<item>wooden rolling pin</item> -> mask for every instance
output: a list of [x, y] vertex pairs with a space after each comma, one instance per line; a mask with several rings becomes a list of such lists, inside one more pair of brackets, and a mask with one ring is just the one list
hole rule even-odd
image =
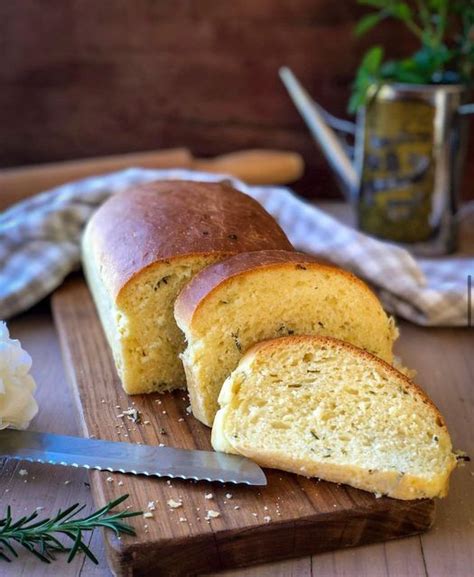
[[0, 208], [4, 208], [23, 198], [68, 182], [94, 175], [111, 172], [131, 167], [156, 168], [186, 168], [231, 174], [251, 184], [286, 184], [299, 179], [303, 173], [304, 165], [301, 155], [293, 152], [270, 150], [247, 150], [228, 154], [209, 159], [195, 159], [186, 147], [168, 150], [144, 152], [30, 166], [0, 170]]

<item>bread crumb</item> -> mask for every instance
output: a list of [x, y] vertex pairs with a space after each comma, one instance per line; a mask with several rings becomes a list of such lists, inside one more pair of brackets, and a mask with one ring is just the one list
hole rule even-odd
[[182, 418], [181, 416], [178, 420], [178, 422], [183, 422], [184, 420], [183, 416]]
[[232, 499], [233, 497], [234, 496], [230, 493], [226, 493], [225, 497], [228, 499]]
[[112, 483], [114, 480], [114, 478], [110, 476], [106, 478], [106, 480], [108, 483]]
[[26, 476], [28, 475], [28, 471], [25, 469], [20, 469], [19, 471], [19, 475], [22, 476]]
[[72, 482], [70, 480], [66, 480], [65, 482], [64, 480], [64, 485], [68, 485]]
[[148, 510], [152, 511], [156, 510], [155, 501], [149, 501], [147, 507]]
[[[128, 419], [134, 423], [140, 423], [142, 418], [141, 414], [139, 410], [133, 407], [128, 407], [128, 409], [123, 411], [123, 415], [127, 416]], [[132, 403], [133, 406], [136, 403]]]
[[213, 493], [208, 493], [206, 494], [205, 495], [205, 499], [210, 500], [212, 500], [214, 497]]
[[186, 522], [187, 520], [188, 519], [184, 517], [180, 517], [179, 520], [181, 522]]
[[264, 515], [263, 519], [265, 523], [269, 523], [271, 520], [271, 516], [267, 516], [269, 515], [265, 516]]
[[240, 506], [239, 505], [235, 505], [234, 508], [234, 510], [239, 510], [240, 508]]
[[176, 501], [173, 499], [169, 499], [167, 502], [168, 506], [173, 509], [176, 509], [182, 507], [182, 501]]
[[220, 517], [220, 512], [213, 510], [208, 510], [205, 519], [207, 520]]
[[193, 414], [192, 413], [192, 409], [191, 405], [188, 405], [185, 410], [187, 411], [185, 412], [189, 415]]
[[118, 486], [123, 486], [124, 485], [123, 481], [120, 480], [118, 483]]
[[152, 512], [150, 511], [146, 511], [148, 512], [143, 513], [143, 517], [146, 518], [154, 518], [154, 516]]

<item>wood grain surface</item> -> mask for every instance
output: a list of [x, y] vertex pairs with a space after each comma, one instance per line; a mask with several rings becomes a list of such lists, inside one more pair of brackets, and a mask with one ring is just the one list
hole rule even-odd
[[[39, 404], [40, 410], [31, 427], [36, 430], [74, 435], [80, 434], [75, 417], [75, 407], [67, 385], [56, 334], [48, 309], [44, 306], [38, 308], [33, 313], [18, 319], [11, 324], [11, 338], [19, 338], [34, 360], [33, 375], [39, 386], [35, 395]], [[0, 508], [2, 517], [8, 504], [12, 506], [13, 514], [18, 517], [33, 512], [36, 507], [44, 507], [37, 512], [42, 516], [50, 516], [60, 508], [64, 508], [76, 502], [86, 503], [84, 514], [92, 513], [93, 508], [87, 471], [5, 459], [1, 459], [0, 480]], [[83, 568], [85, 560], [83, 556], [76, 558], [69, 566], [64, 556], [60, 556], [53, 566], [46, 565], [27, 553], [20, 551], [20, 561], [8, 565], [0, 562], [0, 576], [10, 577], [36, 577], [79, 575]], [[93, 538], [96, 547], [100, 540], [100, 535], [97, 531]], [[20, 469], [28, 470], [27, 478], [19, 475]], [[83, 575], [92, 575], [86, 571], [92, 567], [91, 563]], [[101, 560], [104, 568], [106, 563], [103, 554]]]
[[[449, 497], [437, 502], [436, 523], [430, 531], [419, 536], [305, 557], [216, 573], [206, 573], [207, 577], [444, 577], [471, 577], [474, 565], [474, 501], [473, 497], [474, 467], [472, 461], [453, 473]], [[474, 452], [473, 420], [474, 416], [474, 358], [472, 354], [474, 342], [474, 329], [425, 329], [402, 321], [397, 351], [406, 363], [418, 371], [417, 380], [435, 401], [445, 417], [455, 445], [472, 456]], [[38, 384], [37, 396], [41, 410], [32, 424], [31, 429], [67, 434], [80, 434], [73, 399], [62, 364], [58, 339], [47, 304], [43, 304], [9, 322], [12, 337], [20, 339], [33, 358], [33, 374]], [[88, 504], [85, 514], [93, 508], [87, 473], [80, 470], [3, 460], [0, 464], [0, 514], [9, 503], [17, 515], [31, 511], [39, 505], [45, 508], [40, 513], [46, 516], [77, 501]], [[101, 563], [96, 567], [81, 555], [69, 566], [62, 555], [53, 565], [44, 565], [23, 551], [13, 565], [0, 564], [0, 577], [110, 577], [102, 533], [97, 531], [92, 534], [91, 547]], [[467, 219], [463, 232], [463, 245], [465, 252], [474, 252], [474, 226]], [[343, 219], [347, 220], [347, 207], [332, 204], [324, 207]], [[27, 481], [17, 473], [22, 467], [29, 471]]]
[[[316, 147], [276, 74], [281, 65], [290, 66], [317, 101], [337, 115], [345, 116], [347, 101], [357, 65], [370, 44], [383, 43], [389, 57], [402, 57], [417, 46], [411, 34], [397, 23], [386, 22], [362, 40], [353, 36], [354, 23], [368, 10], [353, 0], [235, 0], [226, 3], [221, 0], [106, 0], [26, 0], [0, 3], [0, 39], [3, 65], [0, 74], [0, 165], [11, 166], [187, 145], [196, 156], [210, 156], [246, 148], [276, 148], [294, 150], [303, 154], [307, 167], [305, 178], [296, 186], [298, 192], [311, 197], [341, 196], [326, 161]], [[472, 138], [464, 186], [465, 195], [473, 196], [474, 162], [474, 138]]]
[[[454, 473], [448, 498], [438, 502], [435, 526], [426, 534], [400, 540], [332, 552], [218, 573], [219, 577], [447, 577], [470, 577], [474, 563], [474, 506], [472, 495], [474, 468], [470, 463]], [[419, 372], [419, 381], [435, 400], [446, 418], [456, 447], [462, 448], [472, 455], [474, 451], [472, 428], [474, 397], [474, 361], [471, 354], [474, 338], [472, 329], [423, 329], [402, 322], [402, 334], [397, 351]], [[32, 429], [68, 434], [81, 434], [76, 422], [72, 396], [62, 366], [58, 340], [47, 306], [43, 305], [10, 322], [12, 336], [19, 338], [34, 360], [33, 373], [38, 384], [39, 414], [32, 424]], [[0, 472], [0, 508], [2, 512], [10, 503], [17, 514], [25, 513], [40, 505], [44, 507], [43, 514], [47, 515], [76, 501], [87, 503], [87, 512], [93, 509], [86, 471], [10, 461], [2, 461]], [[38, 562], [23, 551], [14, 565], [0, 565], [0, 576], [8, 577], [110, 577], [101, 532], [94, 532], [91, 545], [100, 562], [97, 567], [80, 556], [71, 565], [66, 564], [64, 556], [49, 566]], [[27, 485], [17, 471], [25, 467], [29, 472]]]
[[[118, 575], [146, 575], [181, 576], [246, 565], [390, 539], [423, 531], [431, 526], [434, 516], [434, 503], [428, 500], [406, 501], [375, 497], [371, 494], [346, 487], [275, 471], [267, 470], [268, 486], [264, 488], [161, 480], [93, 472], [91, 476], [92, 490], [98, 507], [125, 491], [130, 494], [129, 505], [135, 509], [145, 509], [150, 501], [156, 500], [154, 518], [135, 521], [138, 537], [119, 540], [108, 533], [106, 541], [111, 565]], [[77, 400], [84, 436], [156, 445], [160, 443], [181, 448], [210, 450], [210, 430], [185, 412], [189, 401], [183, 390], [171, 394], [127, 396], [122, 389], [89, 291], [82, 277], [69, 279], [53, 296], [53, 310], [65, 361]], [[137, 408], [142, 416], [142, 425], [116, 417], [129, 407]], [[219, 511], [220, 517], [211, 521], [204, 520], [208, 509]], [[167, 505], [169, 499], [182, 500], [182, 507], [174, 510]], [[206, 500], [205, 493], [213, 493], [213, 499]]]

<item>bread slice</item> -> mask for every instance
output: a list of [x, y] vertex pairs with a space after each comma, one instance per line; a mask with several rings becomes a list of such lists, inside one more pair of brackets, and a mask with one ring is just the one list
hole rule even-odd
[[223, 381], [237, 365], [244, 351], [256, 342], [289, 334], [318, 334], [336, 337], [359, 346], [392, 363], [392, 346], [397, 334], [393, 322], [385, 313], [378, 299], [363, 282], [352, 274], [301, 253], [273, 250], [238, 255], [204, 269], [183, 289], [175, 304], [175, 318], [187, 339], [187, 348], [182, 356], [194, 416], [210, 427], [218, 407], [217, 398]]
[[215, 450], [245, 455], [264, 467], [276, 468], [311, 477], [317, 477], [400, 499], [410, 499], [440, 497], [447, 495], [449, 476], [456, 462], [447, 428], [438, 410], [419, 387], [387, 363], [352, 345], [327, 337], [301, 336], [281, 338], [260, 343], [249, 350], [225, 383], [219, 397], [221, 408], [217, 414], [212, 431], [212, 443]]
[[225, 184], [178, 181], [153, 183], [127, 190], [112, 197], [99, 208], [87, 225], [83, 240], [83, 261], [85, 273], [113, 354], [117, 370], [126, 392], [130, 394], [163, 391], [185, 386], [185, 376], [179, 355], [184, 347], [184, 339], [174, 320], [173, 309], [175, 298], [186, 282], [203, 267], [239, 252], [270, 248], [284, 248], [291, 251], [291, 245], [274, 219], [253, 199]]

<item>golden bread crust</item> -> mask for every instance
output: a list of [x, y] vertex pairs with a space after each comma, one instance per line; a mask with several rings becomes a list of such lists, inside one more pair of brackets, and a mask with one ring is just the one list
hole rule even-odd
[[240, 252], [264, 249], [279, 249], [292, 250], [292, 246], [275, 220], [252, 198], [224, 183], [208, 183], [181, 181], [161, 181], [131, 188], [114, 195], [100, 207], [89, 221], [85, 234], [90, 249], [89, 253], [94, 254], [103, 280], [109, 293], [116, 299], [123, 287], [136, 275], [154, 263], [197, 254], [229, 256]]
[[216, 290], [236, 277], [274, 268], [284, 267], [288, 268], [301, 266], [313, 267], [346, 277], [347, 279], [365, 289], [368, 295], [380, 306], [379, 300], [366, 283], [351, 273], [330, 263], [323, 259], [314, 257], [300, 252], [275, 249], [273, 250], [261, 250], [254, 252], [237, 254], [231, 257], [207, 267], [198, 273], [182, 290], [175, 303], [175, 316], [180, 326], [189, 326], [207, 299], [211, 298]]

